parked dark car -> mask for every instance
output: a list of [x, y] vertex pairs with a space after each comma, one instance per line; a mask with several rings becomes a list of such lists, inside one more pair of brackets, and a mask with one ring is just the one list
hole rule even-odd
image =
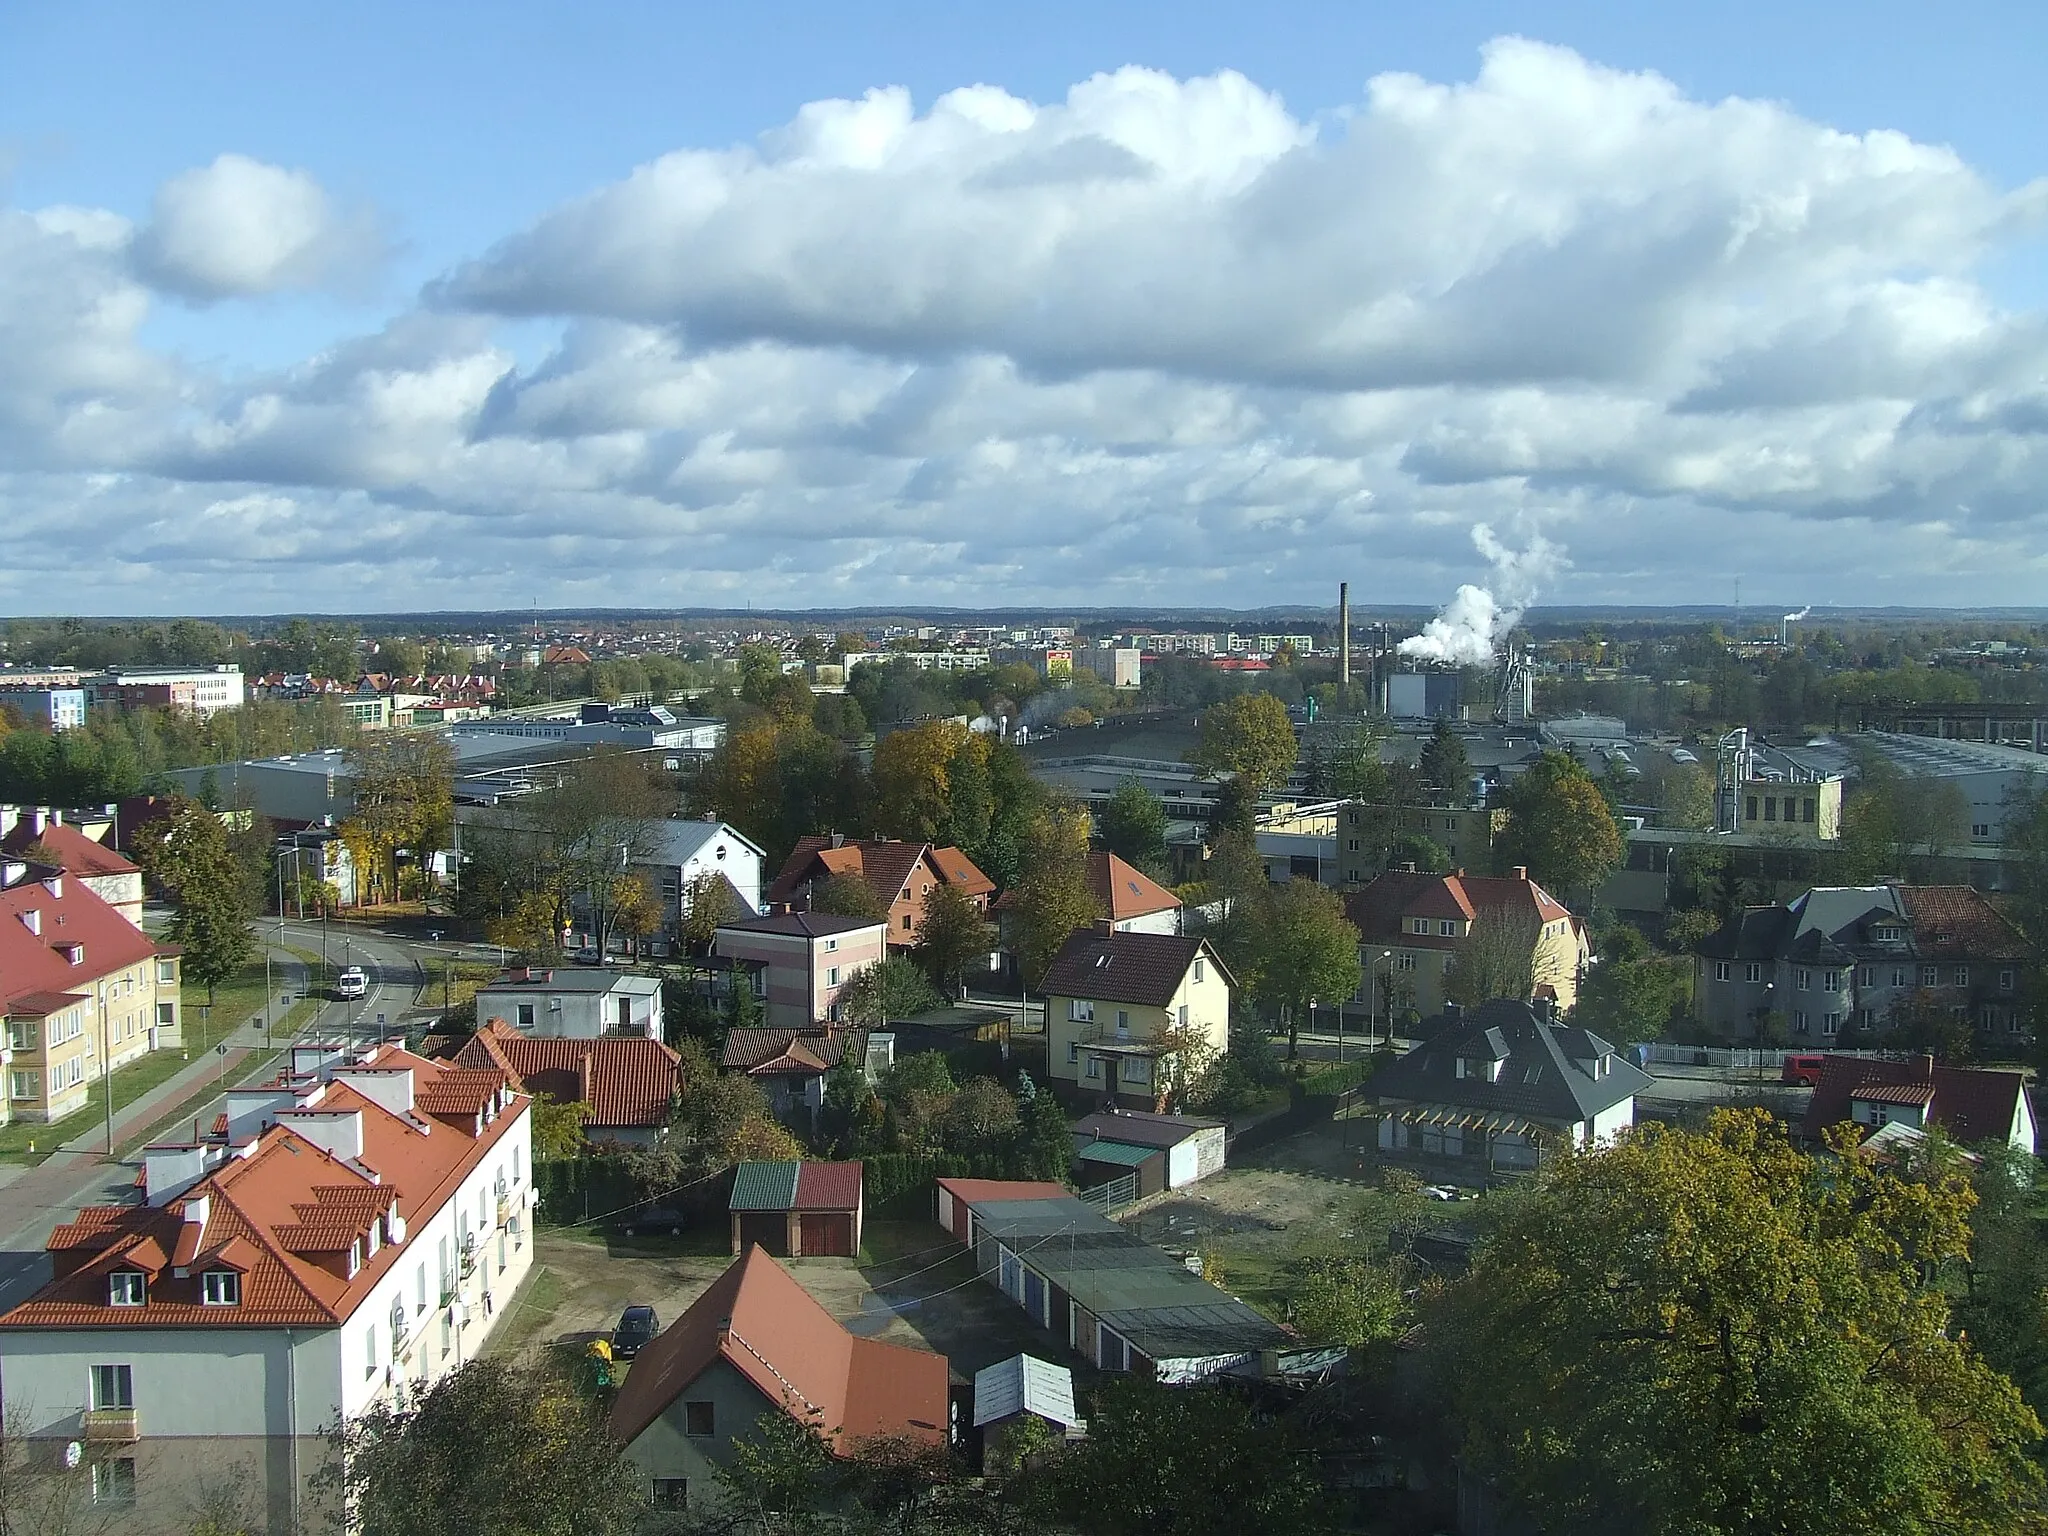
[[649, 1306], [628, 1306], [622, 1313], [611, 1343], [613, 1358], [619, 1360], [630, 1360], [636, 1357], [642, 1348], [659, 1334], [660, 1327], [655, 1309]]
[[623, 1236], [663, 1235], [680, 1235], [689, 1222], [688, 1213], [679, 1206], [656, 1202], [635, 1207], [622, 1213], [614, 1222], [614, 1229]]

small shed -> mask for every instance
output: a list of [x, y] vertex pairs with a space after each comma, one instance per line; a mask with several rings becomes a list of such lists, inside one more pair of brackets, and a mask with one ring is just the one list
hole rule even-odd
[[1113, 1110], [1086, 1115], [1072, 1125], [1076, 1160], [1083, 1168], [1085, 1186], [1136, 1173], [1141, 1196], [1188, 1185], [1225, 1167], [1227, 1126], [1220, 1120], [1174, 1114]]
[[1070, 1441], [1086, 1434], [1086, 1421], [1076, 1412], [1071, 1370], [1027, 1354], [1020, 1354], [977, 1371], [974, 1378], [973, 1425], [980, 1438], [983, 1455], [999, 1451], [1008, 1434], [1027, 1418], [1038, 1417]]
[[1169, 1155], [1167, 1149], [1099, 1139], [1085, 1141], [1077, 1136], [1075, 1155], [1078, 1184], [1085, 1190], [1132, 1175], [1137, 1178], [1136, 1195], [1141, 1199], [1167, 1190]]
[[860, 1251], [863, 1223], [863, 1165], [859, 1162], [748, 1161], [737, 1165], [730, 1203], [732, 1253], [739, 1254], [755, 1244], [780, 1257], [855, 1256]]

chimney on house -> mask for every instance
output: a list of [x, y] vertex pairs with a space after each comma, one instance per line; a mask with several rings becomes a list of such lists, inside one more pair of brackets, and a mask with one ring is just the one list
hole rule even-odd
[[1917, 1079], [1922, 1082], [1931, 1082], [1933, 1077], [1935, 1061], [1931, 1054], [1919, 1054], [1912, 1059]]
[[1510, 877], [1521, 882], [1527, 882], [1529, 878], [1527, 866], [1511, 866]]
[[1340, 597], [1338, 623], [1339, 661], [1340, 685], [1347, 690], [1351, 681], [1350, 614], [1348, 596], [1348, 582], [1341, 582], [1340, 587]]

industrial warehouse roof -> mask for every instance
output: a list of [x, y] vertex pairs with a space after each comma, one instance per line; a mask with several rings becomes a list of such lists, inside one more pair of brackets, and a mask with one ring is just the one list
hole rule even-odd
[[1154, 1362], [1249, 1354], [1290, 1344], [1290, 1337], [1281, 1327], [1069, 1194], [1056, 1197], [972, 1200], [980, 1236], [995, 1239]]

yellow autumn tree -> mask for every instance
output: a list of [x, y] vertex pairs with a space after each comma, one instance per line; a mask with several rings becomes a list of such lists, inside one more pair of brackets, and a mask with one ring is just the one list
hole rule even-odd
[[918, 841], [934, 841], [951, 821], [953, 777], [961, 768], [987, 770], [989, 741], [956, 721], [938, 720], [893, 733], [876, 745], [872, 771], [876, 825], [887, 835]]

